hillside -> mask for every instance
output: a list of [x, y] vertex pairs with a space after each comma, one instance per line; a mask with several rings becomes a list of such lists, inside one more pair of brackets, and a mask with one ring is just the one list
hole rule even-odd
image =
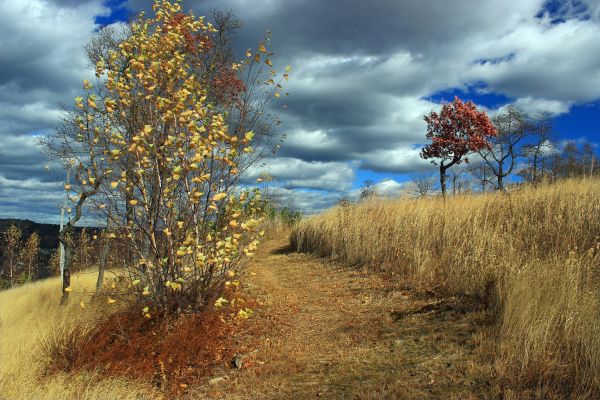
[[[573, 180], [546, 186], [525, 188], [513, 193], [425, 200], [371, 200], [343, 206], [302, 221], [291, 233], [282, 229], [263, 242], [255, 257], [239, 275], [240, 286], [227, 284], [228, 297], [238, 302], [164, 322], [147, 321], [108, 301], [111, 290], [93, 300], [91, 296], [96, 274], [90, 270], [74, 275], [72, 299], [66, 308], [57, 307], [60, 291], [56, 278], [0, 292], [0, 397], [11, 399], [85, 398], [90, 399], [203, 399], [294, 399], [298, 398], [359, 399], [593, 399], [600, 393], [598, 355], [600, 351], [598, 220], [589, 216], [600, 213], [600, 186], [589, 180]], [[252, 308], [250, 319], [236, 317], [240, 306]]]

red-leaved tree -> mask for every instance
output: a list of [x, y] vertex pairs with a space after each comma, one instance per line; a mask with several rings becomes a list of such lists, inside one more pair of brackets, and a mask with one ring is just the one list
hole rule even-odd
[[454, 165], [463, 162], [468, 162], [466, 155], [472, 152], [476, 152], [485, 148], [491, 148], [487, 138], [498, 135], [490, 119], [484, 111], [478, 111], [474, 103], [470, 101], [464, 102], [455, 96], [453, 102], [443, 105], [439, 113], [433, 111], [424, 117], [427, 124], [427, 132], [426, 136], [431, 142], [422, 149], [420, 156], [424, 159], [433, 159], [432, 163], [440, 165], [440, 184], [443, 197], [446, 193], [446, 170]]

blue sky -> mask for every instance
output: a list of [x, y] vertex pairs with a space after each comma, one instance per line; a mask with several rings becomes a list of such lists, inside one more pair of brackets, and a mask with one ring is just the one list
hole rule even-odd
[[[364, 180], [374, 180], [379, 191], [393, 196], [411, 193], [408, 181], [411, 173], [431, 166], [418, 157], [418, 145], [426, 140], [423, 115], [457, 95], [493, 113], [511, 103], [531, 113], [546, 111], [554, 115], [554, 127], [561, 140], [600, 143], [600, 53], [594, 51], [600, 41], [600, 3], [596, 0], [504, 0], [481, 0], [475, 8], [471, 0], [373, 1], [346, 0], [341, 8], [338, 3], [315, 0], [278, 1], [272, 0], [205, 0], [183, 2], [185, 8], [193, 8], [196, 15], [208, 15], [213, 8], [233, 11], [244, 24], [235, 44], [239, 54], [259, 41], [267, 28], [273, 32], [274, 62], [281, 67], [290, 64], [295, 67], [286, 88], [291, 93], [285, 110], [278, 108], [283, 123], [280, 131], [288, 136], [279, 153], [267, 160], [265, 168], [253, 170], [250, 179], [265, 171], [274, 177], [285, 203], [309, 212], [321, 211], [342, 197], [356, 198]], [[63, 172], [41, 153], [32, 136], [45, 134], [58, 124], [63, 104], [71, 104], [84, 78], [92, 78], [82, 48], [99, 28], [124, 21], [141, 11], [151, 12], [149, 0], [9, 0], [0, 3], [0, 35], [3, 51], [0, 55], [0, 137], [4, 145], [0, 150], [0, 217], [17, 217], [49, 222], [57, 221], [57, 204], [62, 203]]]

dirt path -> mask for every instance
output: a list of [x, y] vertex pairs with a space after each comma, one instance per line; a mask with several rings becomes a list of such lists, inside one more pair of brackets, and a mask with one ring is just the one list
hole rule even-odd
[[310, 399], [315, 398], [338, 399], [462, 399], [486, 397], [488, 369], [477, 360], [474, 351], [478, 341], [477, 327], [483, 323], [485, 313], [470, 309], [450, 299], [415, 299], [409, 293], [399, 289], [394, 276], [389, 273], [373, 273], [340, 267], [309, 255], [290, 253], [287, 247], [287, 239], [283, 237], [266, 242], [248, 269], [247, 290], [262, 303], [236, 339], [245, 356], [241, 370], [232, 369], [217, 371], [217, 379], [189, 397], [261, 399]]

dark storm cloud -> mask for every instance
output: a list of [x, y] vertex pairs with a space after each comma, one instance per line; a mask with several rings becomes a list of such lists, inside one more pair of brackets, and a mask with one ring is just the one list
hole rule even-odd
[[83, 79], [90, 76], [83, 51], [83, 47], [96, 27], [93, 17], [107, 12], [100, 1], [70, 1], [58, 0], [50, 1], [24, 0], [0, 2], [0, 92], [0, 218], [26, 218], [40, 220], [56, 220], [57, 204], [63, 201], [62, 183], [64, 175], [59, 166], [47, 159], [36, 142], [35, 135], [43, 135], [58, 125], [63, 104], [71, 104]]
[[[206, 15], [213, 9], [231, 10], [245, 22], [247, 35], [244, 42], [251, 43], [266, 29], [270, 29], [275, 33], [274, 40], [282, 53], [289, 54], [308, 52], [343, 56], [354, 54], [370, 55], [375, 54], [391, 54], [403, 48], [418, 54], [438, 53], [441, 45], [458, 41], [462, 42], [465, 37], [480, 35], [482, 30], [498, 29], [498, 15], [507, 20], [520, 19], [522, 13], [536, 13], [543, 2], [483, 1], [474, 6], [471, 0], [460, 0], [449, 2], [434, 0], [406, 1], [388, 0], [367, 1], [359, 0], [330, 1], [314, 0], [288, 0], [284, 1], [266, 0], [245, 1], [241, 0], [208, 0], [188, 4], [199, 14]], [[151, 2], [144, 0], [130, 0], [128, 4], [133, 10], [149, 10]]]
[[[357, 168], [396, 174], [425, 167], [418, 155], [418, 144], [424, 141], [425, 126], [422, 116], [439, 105], [427, 99], [439, 91], [479, 84], [489, 92], [504, 95], [528, 110], [545, 110], [557, 114], [567, 112], [570, 106], [600, 98], [600, 54], [593, 51], [600, 37], [600, 6], [597, 1], [564, 1], [561, 8], [544, 7], [545, 0], [456, 0], [452, 1], [426, 0], [325, 1], [321, 0], [187, 0], [182, 5], [193, 8], [196, 15], [209, 15], [212, 9], [231, 10], [245, 24], [236, 39], [236, 49], [241, 58], [247, 48], [255, 46], [269, 28], [272, 32], [273, 61], [279, 70], [289, 63], [294, 68], [284, 89], [292, 95], [281, 97], [275, 104], [283, 122], [280, 130], [288, 136], [279, 153], [267, 161], [264, 169], [255, 169], [247, 179], [255, 178], [263, 171], [275, 177], [287, 202], [295, 202], [300, 209], [315, 211], [332, 204], [342, 195], [350, 195]], [[43, 134], [57, 125], [63, 104], [70, 105], [80, 89], [81, 81], [91, 75], [82, 50], [96, 28], [97, 17], [112, 15], [106, 4], [128, 7], [132, 12], [151, 11], [151, 0], [108, 1], [98, 0], [26, 0], [0, 2], [0, 140], [0, 216], [26, 216], [55, 218], [56, 205], [62, 197], [60, 168], [52, 164], [49, 173], [42, 167], [48, 162], [35, 145], [33, 134]], [[380, 182], [381, 191], [400, 193], [402, 185], [390, 179]]]

